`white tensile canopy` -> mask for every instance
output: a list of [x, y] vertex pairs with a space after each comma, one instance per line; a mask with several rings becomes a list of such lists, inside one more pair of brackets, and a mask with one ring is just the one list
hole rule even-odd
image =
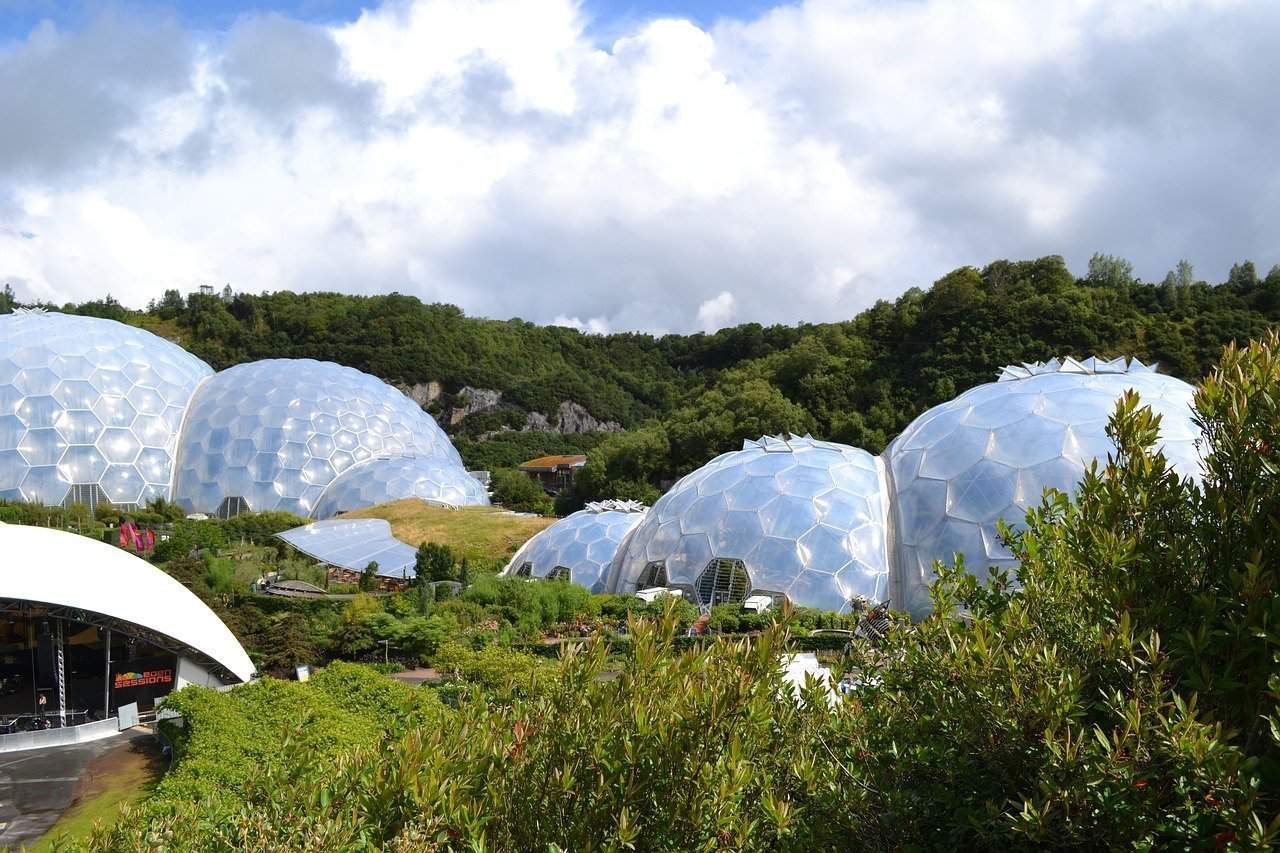
[[241, 681], [249, 681], [256, 669], [231, 631], [199, 598], [175, 579], [141, 559], [115, 547], [65, 531], [0, 523], [0, 598], [41, 603], [84, 610], [142, 627], [207, 656]]

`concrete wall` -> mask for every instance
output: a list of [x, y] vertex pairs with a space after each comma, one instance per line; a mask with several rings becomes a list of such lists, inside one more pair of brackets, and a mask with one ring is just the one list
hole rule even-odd
[[116, 735], [120, 730], [118, 720], [114, 718], [76, 726], [0, 735], [0, 753], [4, 753], [31, 749], [73, 745], [97, 740]]
[[184, 657], [178, 660], [176, 678], [173, 690], [177, 691], [190, 684], [217, 689], [222, 686], [221, 681], [199, 664]]

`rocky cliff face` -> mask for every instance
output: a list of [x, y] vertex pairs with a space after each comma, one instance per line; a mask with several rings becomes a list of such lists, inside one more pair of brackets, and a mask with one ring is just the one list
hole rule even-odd
[[[600, 431], [611, 432], [621, 431], [623, 427], [619, 423], [611, 421], [601, 421], [592, 415], [578, 403], [571, 401], [562, 401], [557, 410], [557, 422], [553, 428], [560, 433], [571, 434]], [[530, 413], [530, 419], [533, 415], [541, 413]], [[526, 429], [532, 428], [526, 425]]]
[[455, 426], [467, 417], [473, 414], [494, 410], [500, 406], [502, 401], [502, 392], [495, 390], [465, 386], [455, 395], [454, 404], [447, 412], [449, 426]]
[[[535, 411], [526, 413], [524, 424], [519, 428], [523, 431], [551, 431], [567, 434], [601, 431], [610, 432], [622, 431], [622, 425], [613, 421], [602, 421], [591, 414], [586, 408], [574, 401], [562, 401], [553, 415]], [[494, 411], [504, 407], [502, 392], [493, 389], [477, 388], [468, 386], [459, 390], [438, 417], [443, 426], [456, 427], [472, 415]], [[425, 406], [440, 399], [443, 393], [439, 383], [429, 381], [402, 390], [421, 405]]]
[[439, 399], [443, 393], [443, 389], [440, 383], [435, 381], [430, 381], [409, 386], [401, 385], [397, 386], [401, 392], [413, 400], [420, 406], [425, 407]]

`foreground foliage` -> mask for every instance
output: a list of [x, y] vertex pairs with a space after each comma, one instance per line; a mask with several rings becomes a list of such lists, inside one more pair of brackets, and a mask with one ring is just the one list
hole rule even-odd
[[[999, 574], [982, 583], [960, 566], [943, 569], [933, 591], [937, 614], [917, 625], [898, 620], [877, 646], [855, 644], [842, 666], [853, 674], [851, 695], [834, 704], [812, 683], [798, 699], [782, 681], [778, 658], [790, 646], [786, 619], [754, 639], [719, 640], [679, 651], [675, 619], [634, 619], [621, 660], [612, 662], [602, 641], [567, 649], [553, 671], [534, 665], [505, 675], [463, 648], [445, 654], [475, 682], [450, 696], [452, 707], [385, 740], [367, 732], [347, 749], [307, 744], [308, 722], [246, 772], [238, 751], [196, 719], [178, 774], [228, 780], [220, 797], [166, 794], [95, 836], [94, 849], [680, 850], [1135, 849], [1265, 849], [1280, 837], [1280, 675], [1276, 593], [1280, 569], [1280, 337], [1242, 349], [1230, 349], [1196, 398], [1206, 443], [1204, 485], [1177, 478], [1153, 448], [1159, 424], [1134, 396], [1123, 400], [1110, 427], [1117, 449], [1106, 468], [1089, 473], [1075, 503], [1052, 493], [1009, 541], [1021, 560], [1016, 580]], [[181, 700], [236, 707], [254, 689]], [[386, 707], [377, 697], [351, 699], [354, 707]]]

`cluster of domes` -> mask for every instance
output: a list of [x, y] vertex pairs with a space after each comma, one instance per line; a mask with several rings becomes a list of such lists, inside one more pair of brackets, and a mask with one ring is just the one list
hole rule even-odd
[[[1013, 564], [997, 533], [998, 521], [1016, 525], [1050, 486], [1071, 493], [1093, 459], [1104, 459], [1112, 446], [1104, 430], [1118, 398], [1131, 388], [1161, 417], [1161, 447], [1177, 472], [1196, 477], [1200, 469], [1191, 387], [1135, 360], [1068, 359], [1006, 367], [995, 382], [978, 386], [922, 414], [881, 455], [808, 437], [764, 437], [720, 456], [678, 481], [650, 510], [625, 502], [596, 503], [550, 526], [525, 544], [505, 571], [510, 574], [569, 579], [595, 591], [630, 592], [657, 586], [672, 588], [704, 606], [758, 594], [837, 611], [884, 600], [916, 613], [925, 611], [933, 564], [962, 553], [973, 570]], [[30, 310], [0, 317], [0, 498], [37, 502], [136, 505], [164, 496], [193, 511], [229, 516], [244, 510], [286, 510], [315, 519], [408, 496], [450, 506], [489, 503], [434, 420], [400, 392], [368, 374], [335, 364], [302, 359], [274, 359], [235, 366], [218, 373], [173, 343], [115, 321]]]
[[484, 488], [467, 474], [456, 451], [434, 420], [402, 393], [374, 377], [348, 367], [305, 359], [274, 359], [239, 365], [218, 373], [180, 347], [143, 330], [109, 320], [31, 310], [0, 316], [0, 498], [55, 504], [69, 503], [139, 505], [158, 497], [172, 499], [189, 511], [227, 516], [242, 511], [284, 510], [316, 518], [409, 496], [447, 505], [488, 504]]
[[[677, 482], [636, 525], [617, 549], [603, 590], [624, 593], [665, 586], [704, 606], [762, 595], [802, 605], [842, 611], [885, 601], [919, 615], [929, 608], [927, 589], [935, 562], [952, 562], [959, 552], [973, 571], [1014, 564], [997, 535], [998, 521], [1015, 527], [1050, 487], [1072, 494], [1090, 463], [1105, 459], [1112, 446], [1104, 431], [1118, 399], [1130, 388], [1161, 417], [1161, 448], [1176, 471], [1188, 476], [1199, 476], [1198, 434], [1192, 416], [1193, 387], [1135, 360], [1067, 359], [1004, 368], [996, 382], [981, 385], [922, 414], [878, 457], [853, 447], [792, 436], [746, 441], [741, 450], [723, 454]], [[573, 517], [550, 527], [533, 540], [555, 541]], [[562, 556], [558, 564], [577, 581], [578, 564]], [[507, 571], [517, 573], [523, 559], [519, 554]], [[600, 591], [595, 567], [585, 573]]]

